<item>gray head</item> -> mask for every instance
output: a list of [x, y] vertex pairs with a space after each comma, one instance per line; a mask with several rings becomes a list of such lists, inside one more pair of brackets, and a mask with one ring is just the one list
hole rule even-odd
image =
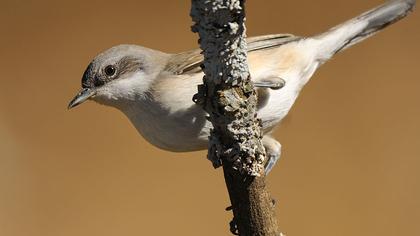
[[103, 104], [110, 105], [115, 105], [118, 101], [133, 100], [144, 95], [144, 94], [150, 87], [154, 79], [161, 69], [167, 59], [168, 54], [135, 45], [118, 45], [107, 50], [96, 56], [88, 66], [83, 75], [82, 80], [82, 89], [69, 104], [69, 109], [78, 105], [89, 99], [91, 99]]

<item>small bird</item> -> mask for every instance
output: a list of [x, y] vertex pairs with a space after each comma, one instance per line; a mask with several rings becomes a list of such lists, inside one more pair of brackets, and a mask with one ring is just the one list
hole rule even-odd
[[[101, 104], [117, 108], [125, 114], [144, 138], [156, 147], [173, 152], [185, 152], [207, 149], [209, 133], [213, 125], [205, 119], [206, 114], [204, 110], [193, 102], [192, 98], [204, 76], [200, 66], [203, 60], [200, 50], [193, 50], [176, 54], [170, 54], [135, 45], [117, 45], [99, 54], [89, 64], [82, 77], [82, 89], [68, 105], [69, 110], [89, 99], [93, 100]], [[324, 33], [311, 37], [300, 37], [288, 34], [278, 34], [247, 38], [248, 61], [251, 77], [258, 94], [258, 115], [261, 120], [264, 135], [262, 139], [268, 159], [265, 165], [266, 173], [270, 171], [280, 157], [281, 145], [270, 134], [276, 126], [288, 113], [302, 88], [321, 65], [337, 53], [363, 40], [404, 17], [414, 8], [415, 0], [393, 0], [333, 28]]]

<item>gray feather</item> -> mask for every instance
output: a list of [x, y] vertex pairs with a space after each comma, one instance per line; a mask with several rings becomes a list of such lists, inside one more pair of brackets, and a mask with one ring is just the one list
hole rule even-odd
[[[331, 49], [325, 51], [326, 57], [329, 57], [371, 36], [391, 24], [396, 22], [404, 17], [413, 10], [416, 2], [415, 0], [391, 0], [377, 7], [339, 25], [322, 34], [313, 38], [326, 42], [323, 44], [327, 44], [330, 46], [320, 46], [324, 49]], [[351, 32], [351, 27], [359, 23], [365, 23], [366, 25], [362, 29], [355, 32]], [[343, 37], [338, 37], [339, 34], [347, 34]]]
[[[196, 73], [201, 72], [200, 64], [203, 62], [203, 57], [200, 49], [196, 49], [172, 55], [169, 60], [164, 70], [173, 73], [177, 74], [190, 73]], [[248, 47], [248, 52], [267, 49], [280, 46], [300, 39], [300, 37], [289, 34], [275, 34], [271, 35], [266, 35], [262, 36], [250, 37], [247, 39]]]

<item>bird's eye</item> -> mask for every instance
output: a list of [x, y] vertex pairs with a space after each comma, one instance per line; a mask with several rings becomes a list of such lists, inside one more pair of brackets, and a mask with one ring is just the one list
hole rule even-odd
[[109, 65], [105, 67], [104, 71], [106, 75], [110, 77], [114, 76], [116, 72], [116, 68], [112, 65]]

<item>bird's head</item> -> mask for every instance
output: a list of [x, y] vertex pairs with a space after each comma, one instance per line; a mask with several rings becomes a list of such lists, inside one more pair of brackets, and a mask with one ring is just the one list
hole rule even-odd
[[162, 65], [166, 62], [168, 54], [135, 45], [120, 45], [111, 48], [103, 52], [94, 58], [85, 71], [82, 78], [82, 89], [68, 105], [69, 109], [74, 107], [90, 99], [105, 105], [114, 106], [118, 106], [129, 101], [135, 101], [144, 97], [159, 73]]

